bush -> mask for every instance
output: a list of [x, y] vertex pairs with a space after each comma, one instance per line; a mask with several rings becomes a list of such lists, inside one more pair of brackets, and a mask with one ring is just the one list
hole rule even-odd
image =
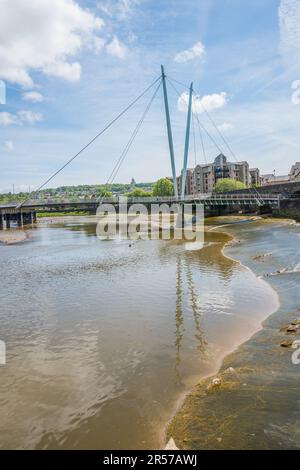
[[99, 197], [104, 198], [110, 198], [114, 195], [113, 194], [111, 191], [107, 190], [103, 190], [101, 191], [100, 192]]
[[245, 189], [246, 189], [246, 185], [243, 183], [239, 181], [233, 179], [227, 178], [223, 178], [225, 179], [219, 179], [216, 184], [215, 187], [215, 192], [220, 193], [228, 192], [236, 190]]
[[124, 194], [128, 197], [139, 197], [143, 198], [144, 197], [151, 197], [152, 195], [152, 193], [151, 192], [147, 192], [139, 188], [137, 188], [126, 194]]
[[162, 178], [157, 181], [154, 185], [153, 192], [153, 196], [157, 197], [172, 196], [174, 193], [173, 185], [171, 181], [170, 180], [166, 178]]

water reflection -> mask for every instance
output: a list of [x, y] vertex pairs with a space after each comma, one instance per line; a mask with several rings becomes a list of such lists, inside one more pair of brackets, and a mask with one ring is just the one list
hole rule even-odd
[[[138, 241], [130, 245], [127, 240], [99, 241], [95, 235], [95, 223], [88, 218], [69, 219], [66, 225], [57, 223], [30, 232], [29, 242], [11, 247], [0, 246], [1, 263], [0, 316], [0, 338], [7, 342], [8, 367], [0, 368], [0, 444], [3, 448], [100, 448], [120, 449], [157, 448], [161, 445], [159, 431], [174, 410], [178, 397], [196, 383], [200, 376], [211, 372], [224, 352], [233, 346], [241, 334], [249, 334], [258, 324], [261, 313], [268, 311], [272, 296], [252, 275], [219, 253], [225, 237], [216, 233], [205, 236], [207, 245], [202, 251], [186, 252], [183, 243], [176, 241]], [[243, 299], [245, 282], [250, 300]]]
[[175, 331], [176, 363], [176, 370], [179, 378], [180, 376], [180, 371], [179, 366], [181, 361], [180, 358], [181, 346], [184, 333], [184, 314], [183, 299], [186, 294], [192, 311], [194, 323], [194, 336], [197, 342], [197, 349], [203, 356], [207, 344], [204, 338], [204, 333], [201, 328], [201, 316], [200, 309], [198, 305], [198, 300], [200, 295], [193, 281], [191, 267], [190, 263], [186, 259], [186, 253], [177, 254], [176, 261], [176, 298], [175, 321], [176, 330]]
[[206, 346], [206, 342], [204, 338], [204, 334], [201, 328], [201, 315], [200, 310], [198, 306], [198, 301], [199, 295], [196, 294], [195, 290], [195, 286], [193, 282], [191, 268], [190, 264], [186, 264], [187, 277], [187, 281], [189, 293], [191, 307], [192, 307], [193, 316], [195, 324], [195, 337], [198, 343], [198, 349], [201, 354], [204, 354]]
[[176, 277], [176, 307], [175, 316], [176, 334], [175, 338], [176, 356], [176, 370], [179, 377], [180, 375], [178, 369], [180, 362], [180, 355], [181, 343], [183, 336], [183, 315], [182, 298], [183, 294], [182, 281], [182, 263], [181, 256], [177, 256], [176, 263], [176, 270], [177, 268]]

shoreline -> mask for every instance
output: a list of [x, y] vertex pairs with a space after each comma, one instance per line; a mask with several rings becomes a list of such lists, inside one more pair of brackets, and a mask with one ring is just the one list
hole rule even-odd
[[[215, 372], [203, 375], [192, 389], [183, 393], [181, 397], [177, 400], [174, 412], [173, 412], [164, 429], [163, 437], [164, 439], [164, 448], [170, 449], [187, 450], [191, 449], [183, 447], [178, 448], [176, 443], [172, 434], [174, 421], [178, 418], [178, 416], [184, 409], [187, 402], [193, 395], [195, 391], [201, 387], [204, 387], [207, 391], [211, 386], [211, 389], [218, 389], [220, 384], [219, 382], [221, 374], [227, 373], [224, 369], [227, 360], [233, 354], [239, 354], [238, 352], [241, 347], [249, 341], [258, 333], [264, 329], [264, 322], [278, 311], [281, 307], [281, 303], [279, 294], [272, 284], [259, 276], [248, 266], [246, 265], [239, 259], [234, 258], [226, 253], [226, 250], [238, 243], [238, 238], [224, 228], [237, 225], [235, 222], [211, 227], [208, 231], [214, 231], [218, 233], [225, 234], [230, 237], [230, 240], [224, 243], [221, 249], [221, 252], [223, 256], [238, 264], [256, 277], [257, 281], [261, 282], [271, 288], [276, 298], [277, 307], [261, 320], [259, 326], [256, 331], [251, 333], [251, 335], [234, 346], [232, 350], [226, 351], [215, 367]], [[261, 218], [249, 218], [249, 222], [254, 222], [265, 219]], [[234, 374], [236, 373], [228, 369], [228, 373]], [[245, 221], [248, 217], [241, 217]], [[288, 219], [282, 219], [282, 221], [286, 221]], [[297, 223], [293, 219], [292, 223]]]
[[6, 245], [4, 246], [10, 245], [14, 245], [26, 241], [29, 237], [28, 233], [25, 230], [21, 229], [9, 229], [7, 230], [1, 230], [0, 233], [0, 245]]

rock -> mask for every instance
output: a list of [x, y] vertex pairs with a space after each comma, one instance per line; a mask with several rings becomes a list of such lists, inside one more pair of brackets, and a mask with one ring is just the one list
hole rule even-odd
[[237, 375], [237, 374], [236, 370], [232, 367], [230, 367], [226, 369], [223, 373], [223, 374], [230, 375]]
[[221, 383], [221, 379], [219, 378], [214, 378], [210, 384], [208, 385], [207, 390], [208, 391], [212, 389], [220, 387]]
[[284, 332], [289, 334], [298, 333], [300, 332], [300, 319], [295, 319], [290, 325], [286, 325], [279, 330], [282, 332]]
[[292, 325], [289, 325], [286, 331], [288, 332], [286, 333], [294, 333], [298, 332], [298, 331], [300, 328], [300, 324], [295, 325], [291, 324]]
[[286, 331], [288, 327], [288, 325], [286, 325], [280, 328], [280, 332], [286, 332]]
[[260, 261], [264, 262], [264, 260], [267, 256], [268, 257], [272, 255], [271, 251], [270, 253], [260, 254], [253, 257], [251, 258], [254, 260]]
[[165, 450], [180, 450], [177, 447], [175, 442], [173, 438], [170, 438], [170, 439], [167, 444], [165, 448]]
[[217, 386], [219, 386], [221, 384], [221, 380], [220, 378], [216, 378], [212, 380], [212, 385]]
[[283, 341], [280, 345], [281, 347], [286, 348], [290, 348], [292, 346], [293, 342], [294, 341], [288, 340]]

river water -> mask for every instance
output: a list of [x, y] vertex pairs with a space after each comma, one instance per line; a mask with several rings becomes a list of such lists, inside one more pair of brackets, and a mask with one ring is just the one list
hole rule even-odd
[[230, 236], [207, 230], [204, 249], [186, 251], [183, 243], [172, 241], [137, 241], [130, 244], [125, 240], [101, 241], [95, 235], [95, 224], [90, 218], [78, 217], [59, 223], [45, 224], [28, 232], [29, 237], [26, 242], [8, 246], [0, 246], [0, 339], [6, 343], [7, 363], [0, 367], [0, 447], [7, 449], [21, 448], [32, 449], [155, 449], [163, 447], [163, 431], [180, 400], [202, 377], [216, 372], [224, 356], [260, 328], [261, 321], [278, 308], [278, 299], [275, 292], [265, 280], [259, 279], [247, 268], [222, 254], [222, 249]]

